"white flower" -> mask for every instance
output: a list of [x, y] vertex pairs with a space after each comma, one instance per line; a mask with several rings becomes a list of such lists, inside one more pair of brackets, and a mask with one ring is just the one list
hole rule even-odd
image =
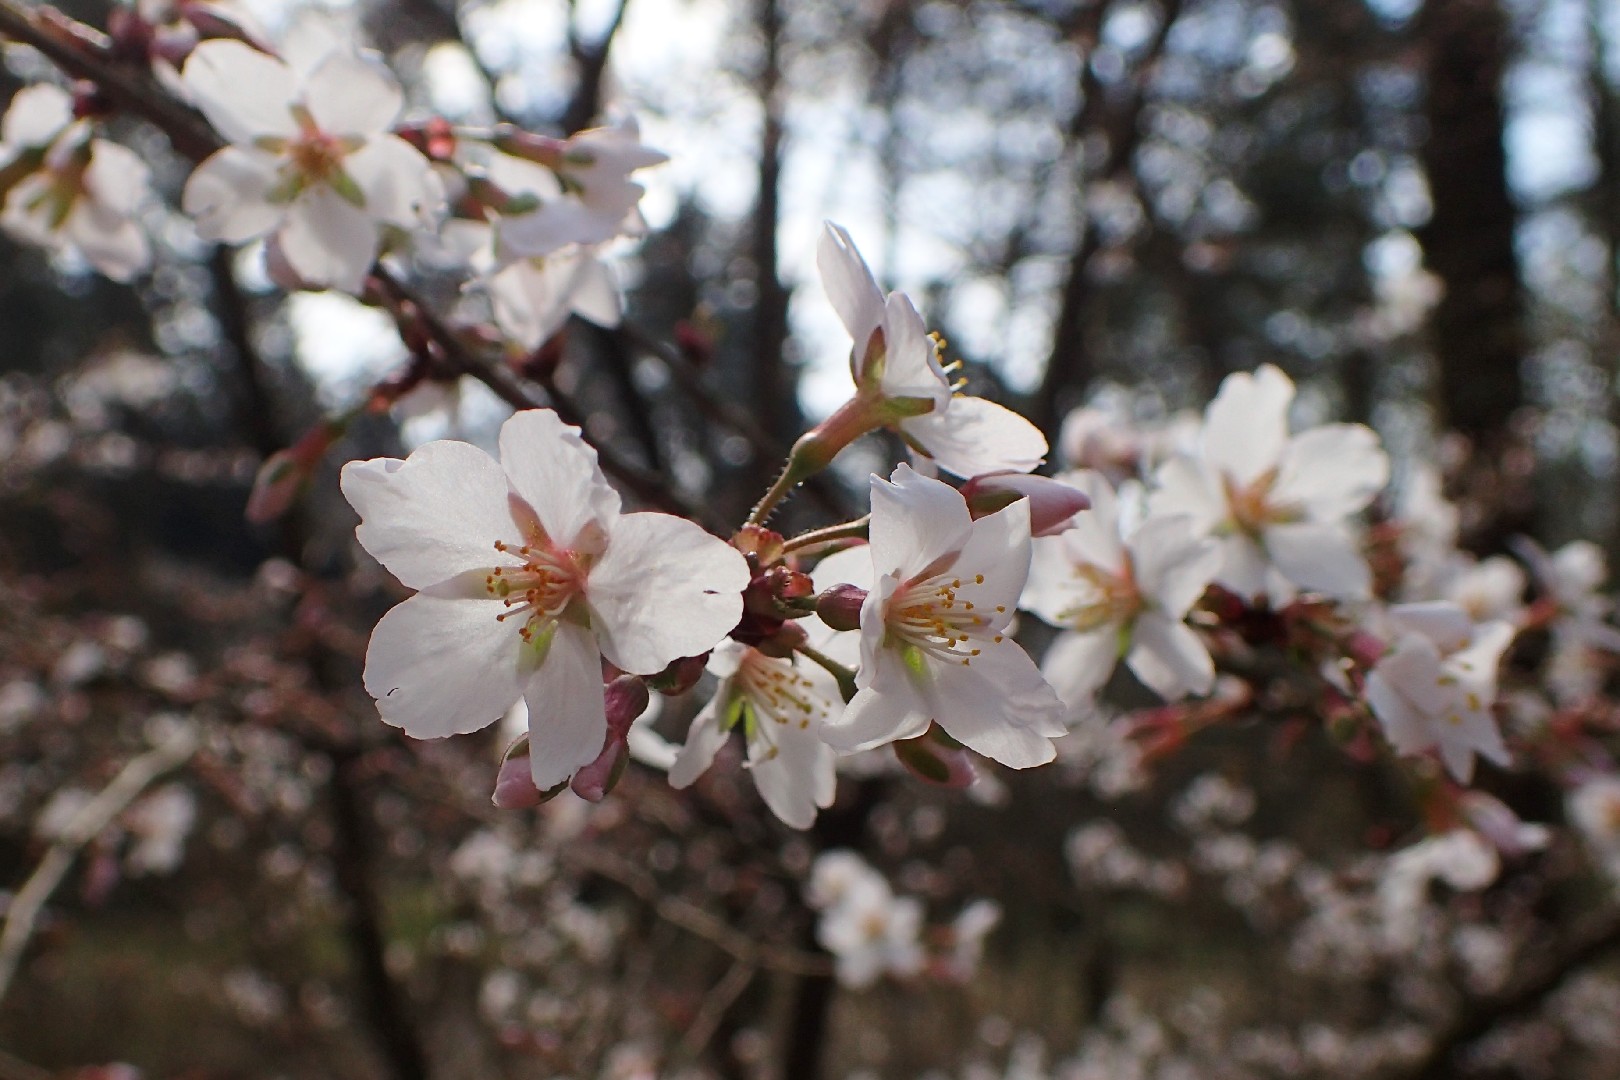
[[18, 91], [0, 124], [0, 190], [5, 194], [0, 224], [11, 236], [42, 247], [74, 250], [99, 271], [116, 281], [128, 281], [150, 264], [150, 249], [145, 235], [134, 221], [135, 211], [149, 189], [150, 170], [135, 152], [112, 142], [92, 137], [90, 121], [74, 119], [72, 97], [55, 86], [40, 83]]
[[836, 790], [835, 752], [821, 740], [821, 725], [844, 708], [835, 678], [819, 666], [806, 660], [769, 657], [753, 647], [727, 640], [713, 651], [707, 668], [722, 680], [714, 696], [693, 721], [685, 744], [669, 771], [670, 784], [684, 789], [706, 770], [733, 730], [741, 730], [746, 738], [750, 771], [761, 796], [780, 820], [795, 828], [809, 828], [819, 808], [830, 806]]
[[504, 334], [528, 350], [536, 349], [564, 326], [570, 316], [576, 314], [601, 327], [617, 326], [622, 312], [619, 292], [610, 268], [599, 258], [594, 248], [575, 246], [552, 253], [544, 258], [520, 260], [491, 275], [485, 283], [491, 298], [495, 323]]
[[1002, 907], [994, 901], [980, 899], [970, 903], [959, 913], [950, 928], [950, 951], [945, 960], [945, 968], [948, 975], [957, 981], [965, 983], [971, 980], [977, 972], [983, 953], [984, 938], [999, 924], [1002, 917]]
[[911, 300], [899, 291], [885, 296], [845, 230], [827, 222], [818, 247], [817, 263], [828, 298], [854, 341], [851, 362], [858, 397], [897, 411], [889, 418], [905, 441], [949, 473], [965, 477], [1006, 470], [1026, 472], [1038, 466], [1047, 452], [1047, 442], [1038, 429], [1022, 416], [983, 398], [956, 396], [945, 370], [938, 362], [936, 346]]
[[902, 463], [890, 482], [872, 476], [870, 546], [875, 582], [860, 611], [861, 663], [855, 679], [859, 690], [840, 718], [825, 725], [824, 736], [833, 747], [850, 752], [921, 735], [932, 721], [969, 748], [1017, 769], [1050, 761], [1055, 754], [1050, 739], [1065, 733], [1062, 704], [1027, 654], [1004, 634], [1026, 579], [1030, 555], [1028, 506], [1025, 500], [973, 521], [960, 494], [948, 485], [920, 475]]
[[1620, 776], [1597, 776], [1581, 784], [1568, 795], [1568, 818], [1580, 833], [1599, 863], [1610, 876], [1620, 880]]
[[345, 50], [332, 51], [305, 73], [235, 40], [203, 41], [187, 60], [183, 72], [185, 87], [211, 124], [231, 144], [200, 164], [185, 185], [181, 204], [205, 238], [238, 244], [271, 233], [273, 252], [304, 284], [359, 292], [381, 246], [385, 225], [407, 230], [433, 227], [442, 209], [443, 189], [426, 158], [390, 130], [403, 105], [403, 91], [382, 63]]
[[1059, 478], [1088, 495], [1093, 504], [1067, 533], [1035, 540], [1030, 578], [1020, 605], [1050, 624], [1067, 630], [1049, 649], [1041, 669], [1070, 706], [1086, 704], [1106, 682], [1121, 654], [1138, 679], [1168, 701], [1209, 692], [1214, 680], [1214, 666], [1204, 643], [1183, 621], [1221, 564], [1220, 547], [1214, 540], [1196, 535], [1187, 515], [1153, 516], [1134, 526], [1119, 503], [1135, 501], [1129, 488], [1118, 496], [1101, 473], [1085, 472]]
[[856, 989], [869, 986], [886, 973], [906, 977], [920, 972], [925, 958], [919, 939], [923, 916], [921, 904], [913, 898], [896, 898], [885, 879], [854, 852], [834, 850], [817, 857], [806, 893], [808, 903], [824, 912], [817, 928], [817, 941], [834, 955], [836, 976], [841, 984]]
[[749, 571], [741, 554], [688, 521], [657, 513], [621, 514], [618, 494], [604, 481], [592, 449], [548, 409], [515, 414], [500, 430], [501, 463], [469, 444], [445, 441], [426, 444], [406, 458], [350, 462], [342, 472], [342, 491], [363, 518], [356, 535], [367, 551], [417, 594], [387, 612], [371, 636], [364, 679], [385, 721], [420, 739], [474, 731], [496, 721], [520, 696], [529, 703], [531, 775], [540, 791], [552, 789], [601, 753], [606, 735], [601, 658], [629, 674], [654, 674], [675, 659], [709, 650], [737, 624]]
[[1550, 626], [1553, 640], [1546, 681], [1558, 701], [1568, 703], [1589, 699], [1600, 692], [1609, 664], [1606, 654], [1620, 653], [1620, 630], [1606, 621], [1613, 608], [1613, 601], [1597, 591], [1607, 578], [1606, 560], [1601, 549], [1589, 541], [1580, 540], [1569, 543], [1550, 555], [1526, 538], [1515, 545], [1528, 562], [1537, 581], [1557, 608]]
[[[1373, 431], [1359, 424], [1327, 425], [1289, 436], [1287, 414], [1295, 392], [1294, 384], [1279, 369], [1266, 364], [1252, 376], [1242, 373], [1229, 376], [1205, 413], [1198, 456], [1175, 456], [1160, 469], [1150, 507], [1155, 514], [1184, 513], [1193, 515], [1197, 527], [1222, 539], [1223, 565], [1215, 580], [1246, 599], [1265, 594], [1284, 600], [1290, 585], [1339, 597], [1362, 597], [1370, 592], [1370, 572], [1346, 519], [1364, 509], [1388, 480], [1389, 462]], [[1281, 583], [1268, 580], [1273, 569], [1285, 580]]]
[[504, 260], [546, 256], [570, 244], [592, 245], [641, 231], [642, 226], [637, 207], [645, 188], [629, 178], [632, 172], [668, 161], [667, 155], [640, 144], [637, 125], [630, 119], [618, 125], [584, 130], [559, 143], [522, 135], [523, 141], [537, 145], [546, 168], [531, 167], [524, 182], [511, 183], [513, 170], [507, 168], [494, 178], [511, 192], [535, 197], [540, 203], [535, 209], [502, 217], [497, 228], [499, 255]]
[[1396, 636], [1393, 650], [1379, 661], [1366, 680], [1367, 700], [1396, 751], [1412, 756], [1436, 747], [1448, 771], [1462, 784], [1470, 780], [1476, 753], [1504, 766], [1510, 759], [1491, 709], [1496, 696], [1497, 665], [1514, 636], [1514, 629], [1503, 621], [1475, 625], [1459, 607], [1441, 602], [1393, 606], [1386, 615], [1389, 626]]

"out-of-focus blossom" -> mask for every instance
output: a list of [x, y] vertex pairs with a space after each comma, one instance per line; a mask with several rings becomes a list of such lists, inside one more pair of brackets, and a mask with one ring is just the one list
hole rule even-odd
[[1205, 413], [1198, 455], [1176, 455], [1159, 470], [1149, 507], [1156, 514], [1188, 513], [1198, 529], [1220, 538], [1224, 560], [1215, 580], [1245, 598], [1267, 595], [1274, 601], [1285, 600], [1293, 587], [1352, 599], [1368, 595], [1372, 578], [1349, 519], [1366, 507], [1387, 482], [1390, 464], [1373, 431], [1358, 424], [1333, 424], [1290, 435], [1287, 414], [1295, 394], [1294, 384], [1278, 369], [1267, 364], [1253, 374], [1230, 374]]
[[910, 897], [896, 897], [883, 877], [852, 852], [834, 851], [821, 855], [814, 864], [806, 900], [821, 911], [816, 933], [818, 942], [834, 955], [836, 976], [841, 984], [856, 989], [868, 987], [887, 974], [904, 978], [922, 971], [925, 957], [920, 938], [923, 920], [922, 904]]
[[1620, 777], [1605, 775], [1589, 779], [1575, 787], [1569, 794], [1567, 802], [1569, 819], [1581, 835], [1596, 860], [1610, 876], [1620, 882]]
[[1395, 637], [1392, 651], [1378, 662], [1366, 681], [1367, 700], [1396, 751], [1409, 756], [1436, 749], [1449, 772], [1462, 784], [1471, 780], [1475, 753], [1506, 766], [1510, 758], [1491, 710], [1495, 700], [1499, 661], [1514, 637], [1514, 628], [1503, 622], [1475, 624], [1458, 606], [1442, 603], [1400, 605], [1387, 611], [1387, 623]]
[[18, 91], [0, 124], [0, 225], [15, 238], [44, 248], [73, 250], [110, 279], [127, 282], [151, 263], [147, 238], [133, 218], [150, 187], [150, 170], [136, 153], [118, 144], [94, 137], [91, 121], [75, 118], [72, 98], [63, 90], [49, 84], [37, 84]]
[[1134, 674], [1163, 698], [1176, 701], [1190, 693], [1206, 694], [1213, 684], [1215, 667], [1203, 642], [1183, 621], [1220, 566], [1221, 554], [1217, 541], [1196, 534], [1187, 515], [1141, 517], [1131, 505], [1140, 502], [1138, 489], [1131, 484], [1118, 495], [1100, 473], [1065, 474], [1063, 480], [1087, 494], [1093, 506], [1068, 533], [1034, 542], [1033, 567], [1020, 604], [1047, 622], [1066, 631], [1051, 645], [1041, 670], [1070, 706], [1086, 705], [1108, 679], [1121, 655]]

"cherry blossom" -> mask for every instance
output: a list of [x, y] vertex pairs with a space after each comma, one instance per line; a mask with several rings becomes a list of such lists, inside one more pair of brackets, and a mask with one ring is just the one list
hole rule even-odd
[[679, 657], [699, 654], [715, 645], [738, 621], [749, 573], [742, 555], [690, 522], [659, 513], [620, 513], [620, 498], [601, 475], [594, 451], [549, 409], [514, 414], [500, 430], [501, 463], [468, 443], [430, 442], [402, 460], [385, 458], [347, 464], [342, 475], [343, 492], [360, 515], [359, 543], [416, 594], [391, 610], [373, 630], [363, 679], [385, 721], [421, 739], [475, 731], [495, 722], [520, 697], [528, 702], [532, 778], [542, 792], [555, 787], [602, 753], [606, 732], [601, 658], [628, 674], [652, 675]]
[[853, 340], [851, 363], [859, 404], [878, 410], [883, 423], [894, 426], [907, 443], [947, 472], [964, 477], [1006, 470], [1026, 473], [1042, 462], [1048, 448], [1045, 438], [1029, 420], [987, 399], [955, 394], [945, 368], [939, 364], [937, 342], [928, 335], [922, 318], [907, 295], [896, 291], [885, 296], [846, 231], [831, 222], [825, 223], [817, 254], [818, 268], [830, 301]]
[[1050, 624], [1065, 629], [1047, 653], [1041, 670], [1070, 706], [1087, 705], [1108, 678], [1120, 656], [1141, 681], [1167, 700], [1208, 692], [1214, 681], [1214, 666], [1204, 643], [1183, 621], [1221, 564], [1218, 542], [1195, 533], [1188, 515], [1151, 516], [1145, 520], [1132, 511], [1141, 494], [1134, 483], [1116, 492], [1099, 472], [1067, 473], [1060, 479], [1090, 496], [1092, 506], [1066, 534], [1035, 540], [1031, 573], [1020, 605]]
[[671, 785], [685, 789], [707, 770], [733, 730], [740, 730], [746, 739], [750, 773], [763, 799], [778, 818], [794, 828], [809, 828], [819, 809], [831, 805], [836, 787], [835, 752], [821, 740], [821, 725], [844, 708], [837, 682], [826, 670], [806, 660], [771, 657], [751, 646], [727, 640], [713, 651], [707, 669], [722, 680], [713, 697], [693, 721], [685, 744], [669, 771]]
[[869, 987], [884, 975], [911, 976], [923, 970], [925, 956], [919, 939], [924, 917], [921, 904], [912, 897], [896, 897], [885, 879], [851, 851], [834, 850], [821, 855], [813, 866], [807, 901], [823, 911], [816, 931], [817, 941], [834, 956], [836, 977], [841, 984], [854, 989]]
[[1393, 649], [1376, 664], [1366, 681], [1367, 700], [1394, 748], [1407, 756], [1437, 749], [1448, 771], [1462, 784], [1471, 780], [1475, 753], [1503, 766], [1510, 760], [1491, 708], [1495, 699], [1498, 663], [1514, 636], [1513, 626], [1503, 622], [1476, 624], [1456, 605], [1435, 602], [1395, 606], [1386, 613], [1386, 621], [1396, 637]]
[[75, 118], [72, 97], [50, 84], [37, 84], [18, 91], [0, 124], [0, 190], [5, 194], [0, 226], [17, 239], [46, 248], [72, 250], [102, 273], [117, 281], [128, 281], [151, 263], [148, 240], [133, 217], [149, 190], [150, 170], [135, 152], [110, 141], [92, 137], [92, 122]]
[[229, 145], [201, 163], [185, 185], [181, 204], [205, 238], [234, 244], [270, 235], [273, 264], [282, 263], [303, 285], [359, 292], [382, 245], [386, 226], [406, 230], [432, 228], [442, 210], [443, 188], [425, 157], [390, 131], [403, 105], [403, 92], [391, 73], [377, 61], [345, 49], [334, 50], [305, 72], [238, 41], [223, 40], [201, 42], [187, 60], [181, 76], [195, 103]]
[[1055, 752], [1049, 740], [1065, 732], [1062, 703], [1026, 653], [1005, 634], [1028, 572], [1030, 553], [1029, 511], [1026, 499], [974, 521], [959, 493], [948, 485], [919, 474], [902, 463], [888, 482], [872, 476], [870, 546], [875, 584], [863, 604], [860, 618], [861, 664], [855, 678], [858, 691], [841, 717], [826, 724], [824, 738], [837, 749], [854, 751], [921, 735], [932, 721], [969, 748], [1017, 769], [1050, 761]]
[[1267, 364], [1254, 374], [1230, 374], [1205, 413], [1197, 454], [1173, 456], [1158, 472], [1150, 506], [1154, 513], [1192, 514], [1196, 527], [1220, 538], [1224, 560], [1215, 580], [1245, 598], [1267, 595], [1285, 601], [1293, 586], [1347, 599], [1368, 595], [1371, 574], [1347, 519], [1364, 509], [1389, 479], [1389, 461], [1372, 430], [1357, 424], [1330, 424], [1290, 436], [1287, 415], [1296, 387], [1280, 370]]

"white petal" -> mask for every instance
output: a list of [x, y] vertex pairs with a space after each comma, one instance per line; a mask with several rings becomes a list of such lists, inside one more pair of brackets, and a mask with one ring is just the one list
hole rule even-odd
[[375, 627], [365, 657], [364, 685], [376, 701], [383, 720], [417, 738], [434, 738], [479, 730], [499, 720], [520, 695], [533, 667], [525, 667], [525, 652], [516, 624], [496, 621], [503, 606], [484, 598], [460, 598], [421, 592], [391, 609]]
[[676, 789], [685, 789], [710, 768], [720, 749], [728, 740], [730, 733], [722, 730], [718, 721], [719, 704], [729, 698], [731, 688], [729, 682], [722, 682], [713, 698], [692, 721], [685, 741], [668, 773], [669, 784]]
[[742, 614], [742, 592], [752, 576], [741, 553], [691, 522], [660, 513], [635, 513], [621, 516], [611, 530], [605, 554], [590, 572], [586, 593], [603, 654], [618, 667], [633, 674], [654, 674], [679, 657], [698, 655], [718, 644], [736, 625]]
[[756, 788], [772, 812], [788, 826], [806, 830], [814, 823], [817, 809], [831, 805], [835, 793], [836, 779], [835, 753], [819, 737], [817, 727], [801, 728], [790, 725], [779, 728], [774, 745], [767, 746], [764, 740], [755, 740], [750, 746], [750, 768]]
[[43, 148], [74, 120], [72, 98], [58, 87], [47, 83], [36, 83], [20, 90], [14, 95], [0, 124], [0, 139], [6, 149]]
[[376, 256], [379, 238], [376, 224], [367, 212], [355, 206], [324, 184], [317, 184], [303, 192], [292, 204], [277, 235], [284, 255], [292, 269], [312, 287], [329, 287], [356, 294], [360, 292]]
[[388, 131], [403, 108], [403, 91], [392, 73], [378, 59], [339, 49], [326, 55], [307, 75], [303, 89], [304, 101], [320, 130], [330, 135], [369, 137]]
[[947, 408], [903, 420], [901, 430], [917, 442], [943, 470], [964, 477], [1005, 470], [1028, 472], [1042, 463], [1048, 448], [1044, 435], [1026, 418], [996, 403], [976, 397], [950, 398]]
[[92, 266], [111, 279], [122, 282], [128, 281], [150, 264], [151, 254], [145, 234], [133, 221], [97, 207], [82, 199], [64, 224], [63, 233]]
[[231, 143], [249, 143], [262, 136], [289, 138], [298, 135], [298, 127], [289, 108], [298, 96], [297, 76], [284, 63], [236, 40], [207, 40], [197, 45], [185, 62], [181, 77], [195, 104], [221, 136]]
[[1265, 550], [1276, 567], [1287, 579], [1302, 588], [1317, 591], [1333, 597], [1360, 598], [1369, 595], [1371, 590], [1371, 572], [1354, 538], [1342, 526], [1305, 522], [1268, 527], [1263, 533]]
[[365, 195], [365, 212], [376, 220], [408, 230], [431, 229], [444, 211], [445, 198], [443, 185], [427, 159], [407, 142], [393, 135], [382, 135], [371, 139], [360, 149], [344, 158], [343, 169]]
[[1335, 424], [1312, 429], [1292, 438], [1286, 446], [1272, 498], [1276, 504], [1302, 506], [1308, 518], [1331, 523], [1364, 509], [1389, 480], [1390, 462], [1375, 433], [1360, 424]]
[[573, 548], [588, 523], [608, 531], [619, 514], [620, 498], [600, 471], [595, 450], [585, 443], [578, 428], [565, 424], [550, 408], [519, 411], [504, 422], [499, 437], [500, 464], [512, 489], [533, 509], [551, 541], [563, 547]]
[[1050, 739], [1065, 732], [1063, 703], [1025, 651], [1009, 638], [985, 648], [969, 665], [942, 664], [937, 667], [937, 680], [923, 691], [935, 710], [934, 718], [948, 734], [976, 752], [1019, 770], [1052, 761], [1056, 753]]
[[182, 209], [195, 220], [199, 234], [206, 239], [230, 243], [242, 243], [271, 231], [280, 221], [286, 208], [271, 203], [267, 196], [277, 182], [275, 158], [257, 151], [226, 147], [203, 161], [188, 178], [182, 196]]
[[1174, 620], [1180, 620], [1202, 595], [1222, 563], [1221, 547], [1214, 539], [1196, 537], [1190, 519], [1184, 515], [1148, 518], [1134, 533], [1129, 542], [1136, 579], [1141, 593], [1154, 601], [1158, 609]]
[[1426, 718], [1437, 718], [1452, 706], [1454, 695], [1441, 668], [1441, 656], [1433, 642], [1421, 635], [1408, 634], [1399, 639], [1394, 650], [1379, 661], [1373, 672]]
[[953, 573], [963, 577], [983, 574], [984, 582], [967, 588], [977, 611], [984, 612], [988, 628], [999, 630], [1008, 623], [1023, 591], [1031, 561], [1031, 544], [1028, 500], [1019, 500], [1000, 510], [972, 522], [967, 540], [957, 558]]
[[559, 621], [544, 659], [529, 681], [524, 695], [529, 711], [531, 776], [542, 793], [570, 778], [578, 769], [596, 759], [603, 751], [607, 733], [601, 663], [595, 637], [586, 629], [565, 620]]
[[142, 158], [129, 148], [107, 140], [97, 139], [92, 142], [92, 157], [84, 177], [85, 190], [92, 200], [114, 214], [129, 216], [135, 213], [150, 187], [150, 169]]
[[1231, 512], [1220, 477], [1200, 460], [1183, 455], [1177, 455], [1166, 462], [1154, 476], [1155, 490], [1148, 498], [1148, 510], [1151, 515], [1187, 514], [1192, 518], [1195, 531], [1208, 533], [1229, 519]]
[[1279, 464], [1288, 439], [1287, 414], [1295, 393], [1294, 384], [1276, 366], [1264, 365], [1253, 374], [1234, 373], [1224, 380], [1215, 398], [1207, 408], [1201, 438], [1204, 461], [1240, 484], [1248, 484], [1263, 473]]
[[858, 691], [839, 717], [822, 726], [822, 739], [830, 746], [845, 753], [869, 749], [898, 740], [918, 736], [926, 730], [932, 718], [932, 710], [924, 700], [903, 662], [893, 649], [880, 649], [870, 665], [863, 665], [862, 674], [870, 681], [870, 685]]
[[506, 475], [489, 455], [467, 443], [436, 440], [417, 449], [405, 460], [386, 458], [349, 462], [341, 472], [342, 492], [363, 520], [355, 533], [362, 546], [407, 587], [422, 589], [468, 571], [497, 565], [496, 541], [523, 543], [522, 535], [509, 514]]
[[961, 495], [948, 484], [920, 475], [904, 463], [895, 469], [889, 482], [872, 475], [870, 503], [872, 512], [869, 533], [873, 564], [879, 574], [898, 574], [903, 579], [910, 578], [946, 554], [959, 551], [968, 539], [972, 518]]
[[1146, 685], [1166, 701], [1176, 701], [1190, 694], [1206, 694], [1212, 688], [1215, 674], [1212, 660], [1201, 638], [1181, 621], [1174, 621], [1158, 613], [1148, 612], [1137, 618], [1132, 630], [1132, 645], [1126, 657], [1127, 666]]
[[1433, 735], [1424, 716], [1415, 705], [1399, 693], [1391, 682], [1376, 670], [1368, 676], [1366, 687], [1367, 701], [1390, 743], [1401, 754], [1410, 755], [1420, 753], [1433, 744]]
[[847, 583], [864, 590], [870, 590], [875, 582], [871, 553], [867, 546], [861, 545], [840, 550], [820, 560], [811, 571], [811, 578], [815, 589], [819, 592], [838, 584]]
[[863, 358], [871, 335], [883, 323], [884, 297], [871, 272], [844, 228], [826, 221], [817, 249], [817, 266], [828, 298], [854, 342], [853, 349], [857, 361]]
[[1270, 585], [1271, 569], [1265, 553], [1247, 534], [1233, 533], [1217, 539], [1221, 554], [1221, 566], [1214, 580], [1247, 602], [1268, 595]]
[[1119, 659], [1120, 651], [1120, 625], [1109, 624], [1087, 633], [1069, 632], [1058, 635], [1043, 658], [1040, 670], [1064, 703], [1071, 708], [1089, 705], [1110, 677]]
[[933, 341], [927, 334], [926, 324], [908, 297], [900, 292], [890, 293], [885, 303], [883, 326], [885, 333], [885, 348], [880, 388], [884, 396], [892, 398], [925, 398], [934, 401], [934, 413], [941, 413], [952, 403], [949, 381], [939, 365]]
[[1465, 611], [1454, 604], [1442, 602], [1423, 602], [1393, 606], [1386, 611], [1386, 618], [1391, 629], [1399, 633], [1416, 633], [1430, 640], [1441, 653], [1453, 653], [1466, 647], [1474, 635], [1474, 624]]

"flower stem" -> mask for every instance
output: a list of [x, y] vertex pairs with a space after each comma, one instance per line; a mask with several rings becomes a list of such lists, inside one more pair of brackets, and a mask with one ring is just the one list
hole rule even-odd
[[797, 651], [823, 668], [837, 680], [842, 695], [846, 704], [854, 697], [857, 690], [855, 682], [855, 674], [851, 669], [829, 657], [820, 651], [806, 645], [799, 645]]
[[785, 554], [791, 552], [801, 552], [824, 544], [828, 544], [847, 539], [864, 539], [867, 535], [872, 515], [868, 514], [855, 520], [806, 532], [784, 542], [782, 550]]
[[883, 419], [878, 403], [857, 395], [795, 442], [781, 473], [749, 515], [746, 525], [762, 525], [795, 487], [827, 467], [841, 450], [862, 435], [882, 425]]

